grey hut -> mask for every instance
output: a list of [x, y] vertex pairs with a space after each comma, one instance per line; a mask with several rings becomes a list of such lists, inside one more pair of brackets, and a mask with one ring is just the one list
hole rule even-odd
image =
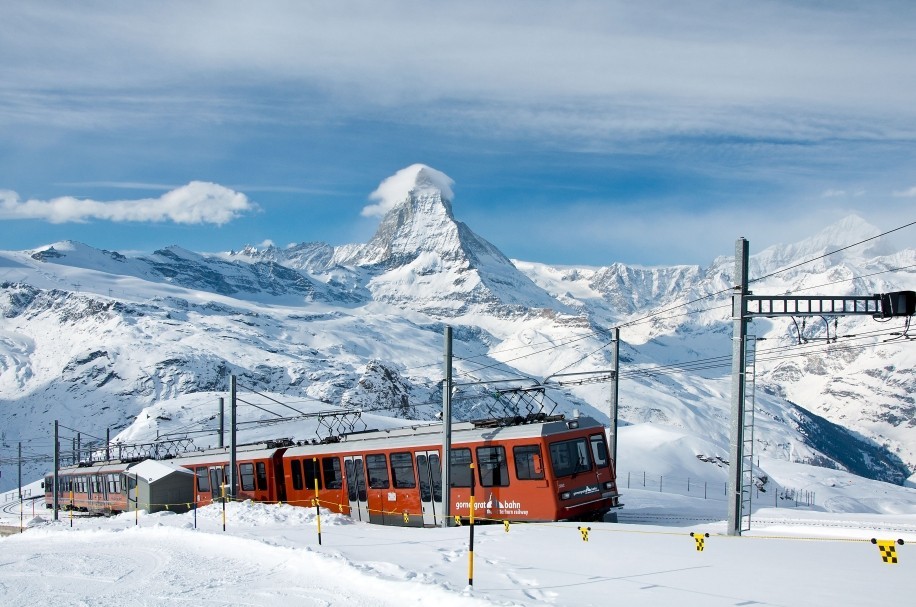
[[160, 511], [187, 512], [194, 501], [194, 484], [195, 476], [191, 470], [167, 461], [144, 460], [123, 473], [126, 481], [123, 485], [128, 488], [128, 511], [140, 509], [151, 513]]

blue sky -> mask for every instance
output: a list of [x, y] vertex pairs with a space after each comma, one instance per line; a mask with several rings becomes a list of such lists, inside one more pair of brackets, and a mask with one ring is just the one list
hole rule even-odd
[[916, 4], [909, 2], [563, 2], [276, 2], [4, 3], [0, 8], [0, 249], [27, 249], [67, 238], [117, 251], [150, 251], [173, 243], [197, 251], [235, 250], [247, 244], [323, 241], [335, 244], [368, 241], [379, 220], [360, 215], [379, 182], [408, 165], [424, 162], [454, 179], [454, 214], [512, 258], [570, 265], [707, 263], [731, 252], [737, 236], [750, 238], [752, 251], [805, 237], [853, 212], [884, 230], [916, 220]]

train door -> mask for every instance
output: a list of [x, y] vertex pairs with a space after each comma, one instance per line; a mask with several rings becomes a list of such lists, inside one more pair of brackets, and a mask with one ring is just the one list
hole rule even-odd
[[271, 458], [271, 465], [270, 467], [273, 472], [274, 477], [275, 495], [276, 500], [280, 502], [286, 502], [287, 496], [282, 456], [286, 449], [280, 449]]
[[127, 492], [128, 510], [130, 510], [130, 506], [133, 505], [135, 511], [139, 509], [138, 498], [138, 482], [137, 475], [125, 472], [124, 475], [126, 482]]
[[348, 456], [344, 458], [345, 470], [348, 498], [350, 506], [350, 517], [360, 521], [370, 522], [367, 498], [367, 491], [365, 471], [362, 456]]
[[224, 482], [223, 467], [210, 467], [209, 472], [210, 477], [211, 495], [213, 501], [215, 502], [222, 497], [222, 486]]
[[415, 451], [424, 526], [436, 526], [441, 523], [445, 515], [442, 502], [441, 470], [439, 453], [435, 451]]

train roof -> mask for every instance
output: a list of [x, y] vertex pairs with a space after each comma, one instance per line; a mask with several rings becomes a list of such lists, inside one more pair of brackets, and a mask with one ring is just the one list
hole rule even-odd
[[[99, 462], [83, 462], [78, 465], [62, 466], [59, 469], [60, 473], [75, 474], [85, 474], [90, 475], [122, 472], [138, 462], [102, 461]], [[46, 473], [46, 476], [53, 476], [53, 470]]]
[[[437, 447], [442, 443], [443, 424], [441, 423], [407, 426], [399, 428], [352, 433], [342, 436], [339, 442], [303, 445], [289, 448], [283, 456], [288, 457], [327, 453], [340, 453], [397, 447], [409, 448], [426, 445]], [[486, 422], [462, 422], [452, 424], [452, 444], [456, 446], [465, 443], [512, 439], [537, 438], [567, 431], [573, 428], [603, 428], [602, 424], [590, 417], [580, 417], [569, 421], [558, 417], [539, 422], [513, 425], [491, 425]]]

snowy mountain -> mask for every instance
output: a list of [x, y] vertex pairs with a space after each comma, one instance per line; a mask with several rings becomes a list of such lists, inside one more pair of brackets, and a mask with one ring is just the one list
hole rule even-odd
[[[72, 242], [53, 243], [33, 251], [0, 251], [0, 446], [6, 454], [22, 436], [31, 452], [48, 452], [52, 420], [98, 437], [110, 426], [124, 440], [152, 440], [161, 435], [214, 429], [217, 397], [226, 395], [228, 376], [235, 373], [250, 405], [239, 409], [243, 422], [340, 407], [361, 407], [372, 425], [399, 423], [392, 418], [432, 419], [441, 408], [442, 332], [447, 323], [455, 328], [456, 407], [459, 418], [482, 417], [499, 410], [490, 386], [477, 382], [523, 378], [496, 386], [526, 385], [557, 373], [610, 369], [610, 327], [621, 325], [621, 410], [624, 423], [649, 422], [671, 426], [718, 447], [718, 453], [688, 454], [727, 457], [731, 335], [728, 302], [734, 260], [722, 256], [709, 265], [648, 268], [616, 264], [601, 268], [562, 268], [511, 260], [453, 216], [451, 180], [436, 170], [417, 164], [386, 180], [376, 193], [381, 222], [370, 242], [336, 247], [321, 242], [205, 255], [174, 246], [146, 255], [123, 255]], [[902, 332], [902, 320], [883, 325], [864, 317], [837, 322], [760, 320], [751, 324], [758, 344], [756, 451], [768, 457], [814, 463], [900, 483], [916, 469], [916, 386], [912, 342], [890, 333]], [[866, 294], [916, 288], [916, 250], [890, 251], [879, 239], [755, 282], [757, 293]], [[852, 216], [805, 241], [770, 248], [751, 257], [751, 277], [764, 276], [877, 235], [877, 229]], [[571, 414], [575, 410], [606, 418], [608, 385], [598, 383], [549, 390], [536, 405]], [[240, 440], [315, 436], [315, 421], [298, 421], [268, 426], [246, 426]], [[0, 486], [16, 481], [5, 459]], [[27, 472], [39, 475], [46, 466], [36, 461]], [[255, 393], [268, 394], [289, 407], [261, 399]], [[194, 438], [200, 446], [213, 439], [212, 433]]]

